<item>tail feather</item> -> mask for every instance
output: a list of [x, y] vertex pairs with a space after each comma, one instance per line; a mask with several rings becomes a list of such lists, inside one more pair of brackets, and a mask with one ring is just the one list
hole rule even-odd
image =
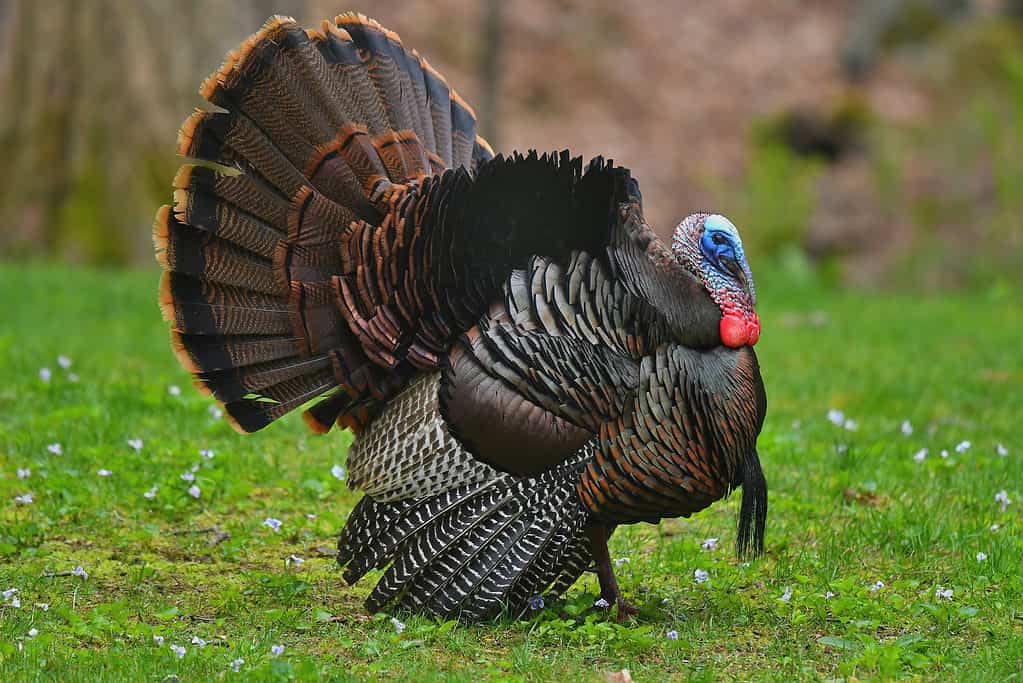
[[[379, 404], [410, 378], [408, 369], [396, 370], [393, 352], [375, 340], [369, 351], [362, 348], [368, 339], [393, 339], [396, 346], [403, 331], [378, 314], [371, 321], [346, 310], [350, 302], [362, 301], [359, 288], [374, 287], [381, 274], [368, 275], [379, 264], [342, 263], [341, 237], [356, 224], [381, 225], [407, 184], [455, 165], [468, 167], [486, 157], [487, 144], [477, 136], [475, 114], [423, 59], [403, 47], [397, 35], [362, 15], [348, 14], [322, 24], [320, 31], [305, 31], [289, 18], [275, 16], [240, 46], [200, 88], [204, 98], [227, 111], [195, 111], [181, 127], [177, 149], [181, 154], [216, 166], [183, 165], [174, 181], [174, 206], [161, 208], [153, 230], [159, 261], [168, 272], [161, 286], [161, 307], [173, 325], [172, 342], [181, 362], [195, 375], [197, 384], [223, 402], [236, 428], [251, 432], [320, 395], [331, 393], [306, 419], [315, 430], [323, 431], [333, 422], [363, 428]], [[390, 293], [373, 290], [372, 300], [386, 300]], [[358, 319], [359, 338], [349, 325]]]

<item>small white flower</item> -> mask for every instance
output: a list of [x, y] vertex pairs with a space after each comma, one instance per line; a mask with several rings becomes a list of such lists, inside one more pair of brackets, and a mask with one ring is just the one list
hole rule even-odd
[[670, 630], [666, 635], [667, 639], [672, 640], [674, 641], [678, 639], [678, 634], [676, 630]]
[[791, 600], [793, 594], [793, 590], [790, 586], [786, 586], [782, 596], [779, 599], [779, 601], [787, 603]]
[[340, 481], [344, 481], [346, 476], [346, 471], [344, 467], [340, 465], [335, 464], [331, 469], [331, 473], [334, 477]]
[[1000, 509], [1003, 513], [1005, 511], [1008, 505], [1012, 503], [1012, 501], [1009, 497], [1006, 490], [1003, 489], [996, 494], [995, 498], [995, 502], [1000, 503]]
[[271, 645], [271, 652], [274, 657], [278, 657], [282, 655], [285, 649], [285, 645]]
[[194, 482], [195, 478], [195, 473], [191, 471], [187, 471], [180, 475], [181, 479], [186, 482]]
[[401, 634], [406, 628], [406, 625], [396, 618], [392, 617], [390, 621], [394, 627], [397, 634]]
[[951, 600], [953, 596], [953, 589], [949, 588], [944, 588], [941, 586], [937, 586], [935, 592], [936, 597], [939, 599]]
[[158, 486], [154, 485], [150, 489], [143, 493], [143, 496], [147, 499], [151, 500], [155, 498], [159, 489], [158, 490]]
[[33, 638], [37, 636], [39, 632], [38, 629], [33, 627], [28, 632], [28, 636], [29, 638]]
[[137, 452], [141, 451], [144, 445], [143, 439], [133, 438], [126, 441], [130, 448]]
[[27, 493], [22, 495], [14, 497], [15, 502], [24, 505], [33, 504], [33, 494]]
[[703, 583], [709, 580], [709, 573], [702, 569], [696, 569], [694, 572], [694, 578], [697, 583]]
[[987, 557], [986, 553], [985, 553], [981, 551], [976, 554], [976, 559], [978, 562], [982, 562], [986, 561]]
[[901, 425], [900, 429], [902, 434], [906, 436], [909, 436], [913, 434], [913, 428], [911, 422], [908, 420], [904, 420]]
[[193, 485], [186, 491], [190, 496], [196, 499], [200, 498], [201, 494], [201, 490], [199, 486]]
[[45, 383], [49, 383], [51, 381], [52, 375], [50, 368], [44, 367], [40, 368], [38, 373], [41, 381]]
[[193, 473], [194, 473], [198, 472], [201, 466], [200, 463], [194, 463], [191, 467], [189, 471]]
[[11, 599], [15, 594], [19, 592], [19, 588], [11, 588], [3, 591], [0, 595], [2, 595], [3, 601], [7, 601]]
[[170, 385], [168, 388], [168, 393], [172, 396], [177, 397], [181, 395], [181, 390], [179, 386], [175, 385]]
[[606, 609], [610, 606], [608, 601], [603, 598], [598, 598], [594, 603], [594, 607], [602, 609]]
[[79, 377], [77, 374], [73, 373], [68, 373], [67, 378], [69, 382], [76, 383], [79, 381]]
[[836, 595], [835, 593], [829, 590], [825, 592], [824, 597], [827, 601]]
[[1000, 524], [994, 523], [989, 528], [989, 530], [993, 533], [997, 532], [1000, 528]]
[[955, 447], [955, 451], [960, 454], [965, 452], [970, 449], [971, 445], [971, 441], [965, 440], [958, 443]]
[[194, 636], [191, 640], [192, 644], [199, 646], [200, 649], [205, 647], [207, 644], [207, 642], [198, 636]]
[[80, 565], [74, 568], [71, 572], [72, 575], [80, 577], [83, 579], [88, 579], [89, 573]]
[[836, 452], [840, 455], [844, 455], [848, 450], [848, 445], [844, 443], [839, 443], [836, 447]]
[[946, 459], [950, 456], [948, 451], [944, 449], [940, 451], [940, 456], [942, 459]]
[[280, 528], [282, 523], [279, 519], [268, 517], [263, 521], [262, 525], [267, 527], [274, 531], [274, 532], [278, 532]]
[[214, 419], [221, 419], [223, 416], [223, 412], [218, 406], [214, 404], [209, 406], [208, 411], [213, 418]]
[[66, 370], [70, 368], [72, 364], [72, 362], [70, 358], [61, 354], [57, 359], [57, 363], [62, 369]]
[[304, 559], [294, 554], [292, 554], [285, 560], [286, 566], [291, 566], [293, 563], [296, 568], [301, 566], [304, 563]]
[[846, 419], [843, 424], [844, 429], [848, 431], [856, 431], [858, 428], [858, 423], [851, 419]]
[[630, 558], [626, 557], [621, 557], [623, 558], [618, 558], [614, 559], [614, 564], [616, 568], [621, 568], [625, 564], [630, 563]]
[[718, 543], [719, 539], [715, 537], [707, 538], [701, 543], [701, 548], [708, 550], [713, 550], [717, 548]]
[[245, 663], [245, 660], [241, 658], [237, 658], [231, 662], [232, 671], [236, 673], [240, 671], [240, 667]]
[[214, 458], [215, 454], [212, 449], [199, 449], [199, 455], [203, 458], [209, 460]]
[[918, 463], [922, 462], [927, 457], [928, 453], [928, 448], [921, 448], [913, 457], [914, 461]]
[[171, 644], [170, 648], [179, 659], [182, 659], [185, 655], [187, 651], [185, 647], [175, 644]]
[[878, 579], [870, 588], [870, 592], [875, 593], [884, 588], [885, 586], [884, 582]]
[[1009, 450], [1001, 443], [997, 443], [996, 450], [997, 454], [1001, 457], [1005, 457], [1009, 454]]
[[164, 637], [161, 635], [154, 634], [153, 639], [157, 646], [162, 646], [164, 642]]
[[307, 513], [306, 515], [307, 519], [312, 520], [316, 520], [318, 516], [314, 513]]
[[21, 607], [21, 603], [20, 599], [16, 596], [15, 596], [11, 598], [10, 603], [12, 607], [17, 609]]
[[835, 409], [830, 409], [827, 414], [827, 419], [833, 424], [837, 426], [842, 426], [845, 421], [845, 417], [843, 412], [839, 410]]
[[47, 446], [48, 452], [54, 455], [62, 455], [63, 453], [62, 445], [59, 443], [52, 443]]
[[49, 603], [35, 603], [34, 606], [39, 609], [45, 612], [48, 611], [49, 607]]
[[19, 480], [23, 480], [29, 478], [31, 475], [31, 469], [27, 468], [17, 468], [17, 476]]
[[102, 468], [97, 471], [98, 476], [103, 477], [108, 477], [112, 475], [112, 471], [108, 469]]

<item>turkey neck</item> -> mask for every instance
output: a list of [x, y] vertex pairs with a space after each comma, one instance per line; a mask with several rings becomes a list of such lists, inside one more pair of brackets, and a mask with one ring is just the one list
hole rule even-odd
[[671, 344], [659, 346], [655, 355], [644, 358], [640, 370], [640, 385], [630, 411], [601, 426], [597, 451], [582, 471], [576, 490], [582, 504], [596, 519], [606, 523], [656, 522], [663, 517], [691, 516], [721, 498], [742, 481], [742, 462], [753, 449], [766, 412], [766, 399], [755, 353], [751, 348], [698, 350]]

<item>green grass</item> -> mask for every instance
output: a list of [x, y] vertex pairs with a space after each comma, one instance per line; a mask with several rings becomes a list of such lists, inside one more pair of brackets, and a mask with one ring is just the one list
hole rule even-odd
[[[643, 609], [638, 619], [624, 625], [584, 611], [596, 597], [596, 581], [587, 574], [562, 602], [525, 621], [464, 627], [400, 614], [408, 629], [398, 635], [387, 616], [364, 614], [361, 603], [375, 579], [345, 587], [329, 553], [356, 497], [329, 470], [344, 459], [347, 435], [311, 436], [297, 416], [254, 436], [240, 437], [211, 413], [171, 354], [155, 302], [156, 272], [80, 271], [58, 266], [1, 266], [0, 282], [0, 590], [17, 587], [21, 608], [0, 605], [0, 680], [204, 680], [209, 679], [602, 680], [605, 672], [629, 668], [637, 681], [819, 678], [997, 680], [1023, 677], [1023, 422], [1023, 303], [1015, 293], [938, 298], [871, 292], [827, 294], [760, 281], [764, 334], [758, 347], [771, 406], [759, 448], [771, 492], [766, 558], [743, 567], [731, 552], [738, 500], [723, 502], [695, 518], [621, 529], [612, 540], [612, 556], [631, 558], [619, 571], [626, 595]], [[193, 499], [180, 476], [196, 463], [201, 498]], [[828, 409], [840, 409], [859, 426], [852, 432], [827, 421]], [[73, 360], [74, 383], [56, 361], [61, 353]], [[994, 495], [1004, 488], [1014, 503], [1001, 512]], [[717, 550], [700, 549], [707, 536], [722, 539]], [[277, 533], [262, 524], [268, 516], [282, 520]], [[935, 597], [939, 585], [953, 590], [951, 601]], [[710, 572], [706, 584], [693, 581], [696, 568]], [[284, 563], [292, 553], [306, 560], [299, 568]], [[89, 578], [60, 574], [81, 565]], [[911, 457], [921, 447], [931, 451], [921, 464]], [[168, 648], [171, 643], [188, 648], [181, 660]], [[135, 437], [145, 442], [137, 454], [126, 442]], [[914, 425], [911, 437], [899, 432], [904, 419]], [[54, 373], [48, 384], [38, 374], [44, 365]], [[26, 506], [13, 499], [27, 492], [35, 499]], [[16, 468], [31, 468], [31, 477], [19, 481]], [[230, 671], [235, 658], [245, 659], [239, 675]], [[973, 446], [962, 454], [953, 448], [964, 439]], [[47, 452], [51, 443], [62, 444], [62, 456]]]

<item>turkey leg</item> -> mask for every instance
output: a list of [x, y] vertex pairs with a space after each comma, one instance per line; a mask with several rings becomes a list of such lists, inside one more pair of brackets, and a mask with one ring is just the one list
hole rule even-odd
[[620, 624], [626, 616], [637, 614], [638, 610], [624, 600], [617, 582], [611, 563], [607, 542], [609, 535], [609, 529], [603, 525], [589, 525], [586, 530], [587, 537], [590, 543], [591, 551], [596, 567], [602, 598], [609, 603], [617, 605], [617, 620]]

